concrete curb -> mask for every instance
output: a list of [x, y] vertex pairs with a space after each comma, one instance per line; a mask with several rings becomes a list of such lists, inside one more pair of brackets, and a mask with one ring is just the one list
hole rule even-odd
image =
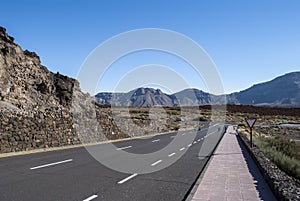
[[228, 126], [224, 126], [225, 128], [222, 135], [217, 143], [217, 144], [211, 153], [208, 160], [206, 162], [203, 168], [200, 172], [198, 176], [197, 177], [186, 195], [183, 200], [187, 201], [191, 201], [198, 187], [201, 182], [204, 175], [213, 157], [212, 157], [217, 149], [226, 132]]
[[[249, 144], [250, 143], [246, 141], [246, 137], [240, 135], [238, 131], [237, 130], [238, 137], [240, 141], [244, 146], [248, 152], [250, 156], [258, 168], [265, 181], [266, 182], [276, 198], [279, 200], [287, 201], [291, 199], [284, 197], [286, 196], [282, 194], [283, 193], [278, 191], [278, 188], [275, 183], [271, 178], [269, 174], [267, 173], [262, 165], [254, 153]], [[274, 165], [276, 166], [275, 163]]]

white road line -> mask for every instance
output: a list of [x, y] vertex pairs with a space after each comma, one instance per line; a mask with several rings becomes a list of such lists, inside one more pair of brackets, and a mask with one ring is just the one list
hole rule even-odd
[[118, 148], [115, 150], [122, 150], [127, 149], [132, 147], [133, 146], [129, 146], [125, 147]]
[[93, 195], [83, 200], [84, 201], [90, 201], [98, 197], [98, 195]]
[[207, 135], [211, 135], [219, 131], [215, 131], [210, 133]]
[[30, 168], [32, 170], [33, 170], [46, 167], [51, 166], [52, 166], [60, 164], [69, 162], [73, 161], [73, 159], [69, 159], [67, 160], [61, 161], [48, 164], [43, 165]]
[[135, 173], [133, 174], [130, 176], [129, 176], [126, 178], [116, 183], [121, 184], [122, 184], [127, 181], [138, 175], [139, 174]]
[[175, 136], [171, 136], [171, 138], [175, 138]]
[[192, 146], [192, 144], [189, 144], [188, 147]]
[[176, 154], [175, 152], [173, 153], [168, 155], [168, 157], [170, 157]]
[[155, 139], [157, 140], [153, 140], [152, 142], [157, 142], [161, 140], [159, 139]]
[[186, 148], [184, 147], [179, 150], [182, 151]]
[[154, 166], [163, 161], [161, 160], [159, 160], [150, 165], [153, 166]]

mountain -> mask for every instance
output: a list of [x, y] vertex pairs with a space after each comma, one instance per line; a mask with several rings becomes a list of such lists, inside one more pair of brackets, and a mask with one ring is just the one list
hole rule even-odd
[[95, 97], [97, 103], [118, 106], [125, 106], [146, 107], [151, 107], [157, 105], [169, 106], [173, 106], [174, 104], [173, 97], [169, 95], [163, 93], [160, 89], [144, 88], [139, 88], [126, 93], [98, 93]]
[[197, 89], [186, 89], [172, 95], [173, 99], [177, 102], [175, 103], [182, 106], [190, 106], [203, 105], [207, 105], [211, 103], [212, 101], [213, 95], [210, 94]]
[[[197, 89], [186, 89], [176, 93], [169, 95], [162, 92], [158, 89], [146, 88], [139, 88], [126, 93], [98, 93], [95, 97], [97, 103], [118, 106], [152, 107], [156, 105], [167, 106], [190, 106], [214, 104], [225, 103], [221, 101], [225, 95], [214, 95]], [[227, 104], [247, 105], [262, 105], [273, 106], [296, 107], [300, 107], [300, 72], [292, 72], [276, 78], [270, 81], [258, 84], [255, 85], [245, 90], [226, 95]]]
[[182, 91], [170, 95], [163, 93], [160, 89], [146, 88], [138, 88], [127, 93], [115, 93], [107, 92], [99, 93], [95, 96], [95, 100], [98, 104], [118, 106], [125, 106], [142, 107], [165, 106], [188, 106], [207, 105], [211, 103], [216, 96], [210, 94], [197, 89], [186, 89]]
[[227, 96], [228, 103], [232, 104], [251, 105], [258, 105], [281, 106], [300, 106], [300, 72], [293, 72], [278, 77], [270, 81], [258, 84], [255, 85], [245, 90], [235, 93], [233, 93]]
[[213, 95], [210, 94], [197, 89], [186, 89], [182, 91], [170, 95], [163, 93], [160, 89], [146, 88], [138, 88], [127, 93], [107, 93], [109, 92], [98, 93], [95, 97], [95, 101], [99, 104], [118, 106], [125, 106], [142, 107], [165, 106], [179, 106], [177, 105], [185, 106], [206, 105], [211, 103]]

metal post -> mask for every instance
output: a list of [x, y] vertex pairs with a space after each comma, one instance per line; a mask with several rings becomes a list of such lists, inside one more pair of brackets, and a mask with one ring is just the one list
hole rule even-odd
[[252, 134], [252, 128], [250, 128], [250, 143], [251, 149], [253, 147]]

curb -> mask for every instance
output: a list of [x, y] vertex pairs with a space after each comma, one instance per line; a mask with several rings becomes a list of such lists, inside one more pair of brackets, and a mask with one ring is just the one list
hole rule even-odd
[[248, 143], [243, 138], [239, 133], [237, 130], [238, 138], [242, 143], [247, 150], [250, 156], [255, 163], [258, 168], [264, 179], [275, 196], [278, 200], [283, 200], [281, 196], [280, 197], [277, 191], [276, 192], [274, 186], [271, 181], [271, 180], [261, 165], [252, 151], [252, 149], [250, 148]]
[[201, 182], [204, 175], [213, 157], [212, 157], [214, 154], [220, 143], [223, 138], [224, 134], [225, 134], [228, 127], [229, 126], [224, 126], [225, 130], [224, 129], [223, 133], [217, 143], [217, 144], [208, 157], [209, 158], [205, 163], [202, 169], [198, 175], [188, 191], [184, 197], [183, 201], [184, 200], [187, 201], [191, 201], [198, 187]]
[[[248, 146], [250, 146], [248, 143], [248, 139], [243, 136], [241, 136], [237, 131], [238, 135], [238, 138], [241, 142], [246, 148], [250, 156], [255, 163], [263, 177], [269, 187], [276, 198], [278, 200], [283, 201], [287, 201], [294, 200], [287, 197], [278, 189], [278, 183], [277, 185], [275, 180], [274, 182], [271, 177], [265, 170], [265, 169], [259, 161], [252, 149]], [[259, 149], [254, 146], [254, 148]], [[264, 156], [264, 157], [268, 158], [265, 156]], [[275, 164], [274, 165], [277, 167]]]

